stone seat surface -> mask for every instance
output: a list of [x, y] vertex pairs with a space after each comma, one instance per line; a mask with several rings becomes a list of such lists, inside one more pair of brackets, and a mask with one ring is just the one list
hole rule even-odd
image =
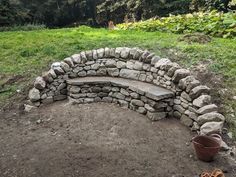
[[78, 85], [76, 86], [87, 84], [100, 84], [111, 83], [111, 84], [123, 87], [128, 88], [141, 94], [142, 95], [144, 95], [149, 98], [156, 100], [160, 100], [166, 98], [172, 98], [174, 95], [175, 94], [171, 91], [161, 87], [148, 83], [140, 81], [127, 79], [122, 78], [106, 77], [81, 77], [83, 78], [79, 78], [67, 80], [67, 83], [70, 85]]

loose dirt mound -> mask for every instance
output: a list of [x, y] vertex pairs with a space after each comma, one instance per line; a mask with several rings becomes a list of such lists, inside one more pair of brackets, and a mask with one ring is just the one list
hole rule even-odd
[[211, 42], [211, 37], [207, 35], [199, 33], [195, 33], [191, 34], [187, 34], [180, 38], [179, 37], [179, 41], [184, 41], [190, 44], [192, 43], [196, 43], [205, 44]]
[[176, 120], [165, 120], [152, 123], [144, 116], [130, 110], [123, 109], [115, 105], [102, 103], [85, 105], [70, 105], [65, 102], [61, 102], [46, 107], [42, 107], [29, 114], [18, 115], [20, 114], [12, 112], [1, 116], [0, 123], [0, 171], [1, 177], [10, 177], [14, 176], [27, 177], [63, 177], [67, 176], [96, 177], [114, 176], [121, 177], [130, 177], [135, 176], [146, 177], [157, 176], [161, 177], [184, 176], [188, 177], [197, 175], [204, 170], [211, 170], [215, 168], [220, 168], [227, 172], [226, 177], [232, 177], [236, 173], [235, 168], [223, 155], [219, 155], [214, 163], [204, 163], [197, 160], [189, 141], [193, 135], [189, 131], [187, 127], [183, 126]]

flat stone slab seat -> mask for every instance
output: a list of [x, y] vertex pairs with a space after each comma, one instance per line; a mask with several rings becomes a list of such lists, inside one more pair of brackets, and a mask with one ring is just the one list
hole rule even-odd
[[83, 77], [75, 79], [70, 79], [66, 81], [67, 83], [68, 96], [70, 100], [74, 103], [83, 104], [81, 103], [103, 102], [116, 103], [122, 107], [131, 109], [145, 115], [153, 121], [159, 120], [171, 115], [174, 97], [174, 93], [173, 92], [159, 86], [144, 82], [135, 80], [122, 78], [102, 76], [93, 76], [91, 77]]
[[70, 85], [78, 85], [76, 86], [93, 83], [96, 84], [108, 83], [115, 84], [119, 86], [128, 88], [141, 94], [147, 96], [145, 97], [150, 98], [157, 101], [163, 99], [167, 98], [171, 98], [175, 95], [174, 94], [173, 92], [162, 87], [140, 81], [127, 79], [122, 78], [106, 77], [82, 77], [84, 78], [79, 78], [67, 80], [67, 83]]
[[34, 86], [29, 92], [29, 105], [38, 106], [42, 104], [48, 104], [57, 101], [63, 100], [68, 98], [75, 103], [81, 103], [104, 102], [114, 103], [146, 115], [152, 119], [156, 119], [163, 118], [168, 116], [177, 118], [185, 125], [191, 128], [192, 131], [200, 132], [200, 134], [205, 134], [213, 132], [221, 133], [225, 119], [218, 111], [218, 106], [213, 103], [210, 95], [211, 89], [205, 85], [201, 85], [200, 81], [193, 76], [190, 70], [183, 68], [178, 64], [166, 58], [162, 58], [149, 51], [136, 48], [123, 47], [111, 48], [105, 47], [105, 48], [83, 51], [66, 58], [62, 61], [53, 63], [48, 71], [39, 76], [35, 79]]

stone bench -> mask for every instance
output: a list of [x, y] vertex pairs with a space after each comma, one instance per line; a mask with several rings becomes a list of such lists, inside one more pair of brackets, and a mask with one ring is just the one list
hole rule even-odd
[[[110, 87], [115, 90], [115, 96], [109, 94], [110, 91], [105, 93], [103, 92], [100, 93], [101, 101], [117, 102], [125, 105], [132, 109], [150, 116], [152, 112], [168, 112], [170, 115], [173, 111], [172, 117], [178, 118], [185, 125], [189, 127], [194, 131], [198, 131], [202, 134], [213, 132], [221, 132], [225, 120], [224, 116], [218, 113], [218, 107], [213, 103], [210, 95], [211, 91], [206, 85], [201, 85], [200, 81], [195, 78], [188, 69], [184, 69], [176, 63], [166, 58], [162, 58], [146, 50], [142, 50], [137, 48], [120, 47], [114, 48], [106, 48], [98, 49], [80, 52], [64, 59], [63, 61], [53, 63], [49, 71], [45, 72], [40, 76], [35, 79], [34, 86], [29, 92], [29, 104], [36, 106], [43, 104], [47, 104], [68, 98], [68, 90], [70, 86], [71, 79], [79, 78], [81, 82], [89, 77], [112, 77], [111, 81], [104, 81], [107, 88], [103, 88], [103, 85], [98, 83], [98, 88], [105, 90]], [[75, 97], [84, 96], [87, 98], [79, 99], [75, 99], [77, 102], [82, 100], [86, 102], [99, 101], [99, 98], [93, 97], [97, 94], [91, 92], [88, 96], [82, 93], [92, 89], [88, 85], [94, 85], [90, 82], [82, 85], [82, 88], [74, 87], [74, 91], [83, 90]], [[122, 93], [126, 93], [139, 96], [136, 98], [126, 95], [123, 101], [118, 98], [123, 98]], [[159, 109], [156, 102], [163, 101], [164, 108]], [[174, 94], [173, 99], [169, 96], [171, 90]], [[122, 80], [121, 85], [118, 78], [127, 79], [129, 81]], [[161, 87], [167, 89], [162, 91]], [[151, 109], [155, 105], [155, 110]], [[143, 105], [138, 107], [136, 104]], [[151, 104], [152, 100], [154, 104]], [[136, 100], [141, 100], [141, 102]]]
[[172, 111], [174, 93], [173, 92], [158, 86], [152, 84], [139, 81], [121, 78], [105, 77], [86, 77], [80, 78], [67, 80], [67, 85], [68, 94], [71, 100], [78, 103], [84, 103], [99, 102], [99, 101], [116, 103], [120, 105], [121, 107], [125, 107], [138, 112], [142, 114], [146, 114], [151, 120], [157, 120], [167, 117], [168, 113]]

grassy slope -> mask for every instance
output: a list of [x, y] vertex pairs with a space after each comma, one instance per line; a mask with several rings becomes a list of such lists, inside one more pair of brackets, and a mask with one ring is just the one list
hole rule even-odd
[[[85, 27], [80, 28], [63, 29], [53, 30], [48, 30], [24, 32], [4, 32], [0, 33], [0, 86], [8, 76], [17, 75], [24, 75], [24, 81], [6, 86], [10, 89], [8, 92], [0, 93], [0, 104], [7, 100], [9, 96], [16, 92], [16, 89], [24, 88], [26, 83], [31, 83], [32, 79], [37, 75], [40, 75], [43, 70], [46, 70], [53, 61], [62, 60], [63, 58], [79, 52], [83, 50], [105, 47], [115, 47], [119, 46], [140, 47], [144, 49], [148, 49], [163, 57], [169, 57], [188, 67], [201, 63], [207, 62], [208, 67], [211, 71], [224, 75], [224, 84], [231, 90], [230, 94], [236, 94], [236, 39], [223, 39], [213, 38], [212, 42], [208, 44], [188, 44], [184, 42], [179, 42], [178, 39], [181, 35], [156, 32], [126, 31], [109, 31], [105, 29], [93, 29]], [[224, 100], [227, 106], [232, 107], [236, 107], [235, 103], [228, 98]]]

